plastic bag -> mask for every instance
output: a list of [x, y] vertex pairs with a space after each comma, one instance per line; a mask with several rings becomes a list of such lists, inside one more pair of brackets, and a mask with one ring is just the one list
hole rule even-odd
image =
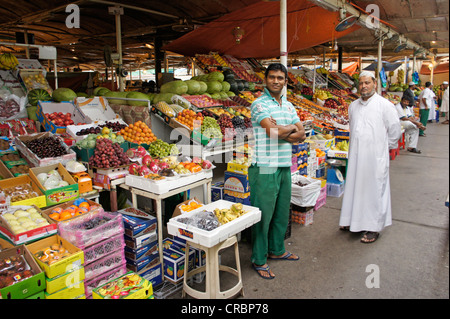
[[186, 225], [195, 227], [203, 230], [210, 231], [215, 229], [221, 225], [217, 218], [213, 212], [205, 211], [203, 211], [189, 217], [182, 217], [177, 219], [177, 221], [186, 224]]
[[9, 120], [21, 118], [27, 118], [28, 116], [26, 108], [27, 97], [19, 97], [13, 94], [0, 94], [0, 120]]
[[[301, 175], [297, 175], [292, 178], [291, 203], [298, 206], [305, 207], [314, 206], [320, 194], [321, 185], [321, 181], [314, 179], [305, 177]], [[295, 183], [301, 182], [305, 186], [300, 186]]]

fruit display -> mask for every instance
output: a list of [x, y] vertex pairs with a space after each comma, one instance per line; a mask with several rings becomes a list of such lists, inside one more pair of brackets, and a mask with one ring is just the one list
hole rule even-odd
[[178, 112], [175, 112], [173, 108], [169, 106], [169, 104], [163, 101], [159, 101], [159, 102], [155, 104], [155, 108], [162, 112], [164, 114], [170, 117], [174, 117], [177, 113]]
[[[94, 290], [95, 296], [99, 296], [99, 298], [108, 299], [123, 299], [128, 297], [133, 298], [133, 294], [138, 294], [139, 291], [147, 290], [151, 285], [147, 280], [138, 275], [134, 273], [128, 273]], [[149, 298], [145, 293], [142, 297]], [[140, 297], [135, 297], [140, 299]]]
[[217, 122], [219, 124], [221, 131], [222, 134], [225, 139], [233, 138], [235, 134], [234, 127], [233, 123], [231, 121], [231, 117], [225, 114], [221, 114]]
[[343, 151], [348, 152], [349, 148], [349, 144], [348, 141], [344, 140], [339, 142], [335, 145], [331, 147], [332, 150]]
[[49, 92], [47, 90], [43, 89], [33, 89], [29, 91], [27, 95], [28, 101], [31, 106], [36, 106], [38, 103], [38, 101], [49, 101], [51, 100], [51, 96]]
[[57, 170], [50, 170], [49, 172], [45, 173], [40, 173], [36, 176], [38, 180], [41, 184], [47, 190], [70, 185], [69, 184], [68, 182], [63, 180], [61, 176], [58, 172]]
[[121, 147], [119, 143], [113, 143], [111, 139], [105, 138], [97, 139], [94, 155], [90, 157], [89, 161], [89, 165], [99, 168], [115, 168], [124, 165], [128, 165], [130, 161], [128, 157], [124, 151]]
[[152, 157], [156, 157], [160, 158], [172, 155], [178, 155], [179, 151], [176, 145], [177, 144], [170, 144], [159, 139], [157, 139], [157, 140], [151, 143], [148, 148], [148, 151]]
[[251, 102], [248, 101], [242, 97], [238, 96], [231, 96], [230, 99], [234, 101], [239, 105], [246, 107], [250, 107], [251, 106]]
[[[107, 121], [103, 124], [99, 124], [99, 125], [95, 127], [85, 128], [78, 131], [76, 133], [77, 136], [82, 136], [90, 134], [97, 134], [101, 133], [104, 134], [108, 134], [111, 132], [118, 132], [127, 127], [127, 125], [119, 122]], [[103, 131], [101, 130], [105, 127], [109, 129], [109, 131]]]
[[63, 209], [61, 206], [55, 208], [51, 210], [48, 216], [52, 219], [56, 221], [61, 221], [69, 219], [73, 217], [81, 215], [88, 212], [92, 210], [98, 206], [91, 206], [85, 199], [74, 200], [73, 204]]
[[[57, 126], [64, 126], [73, 125], [74, 121], [72, 119], [72, 115], [71, 113], [53, 112], [51, 113], [46, 113], [45, 116], [47, 120], [52, 122]], [[85, 123], [80, 123], [83, 124]]]
[[0, 69], [7, 70], [11, 70], [15, 68], [19, 63], [17, 58], [11, 53], [4, 53], [0, 55]]
[[27, 146], [36, 156], [40, 158], [57, 157], [67, 154], [66, 150], [59, 139], [53, 136], [46, 136], [24, 142], [25, 146]]
[[120, 130], [121, 131], [117, 134], [122, 136], [127, 141], [138, 144], [143, 144], [141, 143], [149, 144], [157, 139], [152, 131], [143, 121], [138, 121], [133, 124], [130, 124], [126, 127]]
[[203, 121], [203, 117], [202, 113], [197, 113], [192, 110], [191, 110], [186, 109], [179, 113], [178, 113], [176, 118], [174, 119], [178, 122], [186, 126], [191, 130], [195, 129], [194, 128], [194, 121], [200, 121], [200, 125]]
[[34, 276], [33, 272], [28, 264], [22, 255], [13, 256], [0, 259], [0, 289], [10, 286], [28, 278]]
[[222, 134], [221, 129], [218, 123], [214, 118], [210, 117], [205, 117], [203, 120], [201, 127], [201, 131], [202, 135], [208, 138], [217, 138], [222, 139]]
[[21, 159], [21, 157], [15, 152], [11, 153], [8, 153], [1, 156], [0, 159], [4, 162], [13, 162], [20, 161]]
[[324, 101], [329, 98], [333, 97], [334, 96], [330, 92], [326, 90], [316, 89], [314, 93], [313, 98], [322, 100], [323, 101]]
[[18, 175], [28, 174], [30, 166], [29, 168], [29, 166], [25, 164], [26, 165], [18, 165], [14, 166], [9, 169], [14, 176], [20, 176]]
[[310, 87], [304, 86], [301, 91], [301, 94], [304, 95], [313, 96], [314, 92], [313, 91]]
[[193, 95], [191, 96], [187, 95], [183, 95], [183, 97], [187, 100], [193, 105], [198, 108], [206, 108], [218, 106], [220, 106], [223, 104], [218, 101], [207, 95]]
[[297, 108], [296, 111], [299, 118], [301, 122], [307, 121], [315, 119], [314, 118], [309, 111], [304, 110], [299, 108]]
[[7, 119], [15, 115], [20, 112], [20, 106], [17, 100], [11, 96], [7, 97], [0, 97], [0, 118]]
[[10, 197], [10, 201], [12, 202], [16, 202], [36, 197], [40, 196], [39, 195], [29, 184], [20, 184], [13, 186], [0, 188], [0, 192], [3, 191], [4, 195]]
[[214, 209], [214, 213], [218, 220], [222, 225], [227, 223], [247, 213], [247, 211], [243, 210], [243, 205], [240, 203], [235, 203], [228, 209], [220, 209], [218, 208]]
[[4, 139], [0, 139], [0, 150], [7, 150], [11, 147], [9, 141]]
[[76, 98], [77, 98], [77, 94], [72, 90], [69, 88], [57, 88], [59, 89], [55, 89], [52, 93], [52, 98], [55, 102], [72, 101]]
[[188, 203], [180, 205], [180, 209], [184, 212], [189, 212], [198, 208], [199, 208], [203, 206], [204, 205], [200, 203], [193, 199], [194, 200], [190, 200]]
[[37, 209], [31, 206], [16, 206], [20, 208], [16, 208], [10, 207], [9, 209], [2, 213], [1, 217], [8, 225], [11, 230], [14, 234], [20, 234], [25, 232], [31, 230], [45, 226], [49, 224], [47, 220], [41, 215]]
[[109, 139], [114, 143], [116, 143], [121, 144], [125, 142], [125, 140], [123, 136], [115, 133], [106, 127], [103, 127], [99, 132], [99, 133], [90, 134], [85, 138], [77, 142], [75, 145], [83, 149], [91, 149], [96, 147], [96, 144], [99, 139]]
[[63, 246], [64, 245], [54, 244], [52, 245], [41, 250], [40, 250], [33, 252], [33, 255], [39, 260], [44, 263], [48, 265], [51, 265], [62, 260], [63, 259], [70, 256], [72, 254]]

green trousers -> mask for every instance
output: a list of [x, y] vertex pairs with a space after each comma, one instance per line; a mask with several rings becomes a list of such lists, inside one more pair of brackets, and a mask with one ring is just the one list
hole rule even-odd
[[[430, 109], [421, 109], [419, 110], [420, 118], [420, 122], [426, 127], [428, 120]], [[419, 135], [423, 135], [424, 133], [424, 131], [423, 130], [419, 130]]]
[[253, 247], [251, 259], [254, 264], [261, 265], [266, 264], [268, 254], [281, 255], [285, 252], [284, 240], [288, 224], [291, 195], [291, 176], [290, 167], [274, 168], [268, 168], [252, 165], [249, 169], [250, 199], [252, 206], [257, 207], [261, 210], [261, 220], [252, 226], [252, 243]]

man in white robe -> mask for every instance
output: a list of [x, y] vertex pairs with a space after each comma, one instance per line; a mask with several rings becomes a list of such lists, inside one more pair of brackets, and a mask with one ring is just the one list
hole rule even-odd
[[349, 154], [347, 170], [347, 176], [339, 224], [341, 230], [348, 230], [352, 232], [364, 232], [361, 242], [367, 243], [374, 242], [383, 228], [392, 224], [391, 203], [389, 177], [389, 149], [398, 148], [398, 141], [401, 136], [401, 125], [394, 105], [376, 93], [376, 80], [373, 73], [365, 71], [360, 74], [359, 81], [359, 87], [361, 98], [351, 103], [348, 109], [350, 129]]
[[441, 123], [444, 124], [449, 124], [449, 84], [446, 80], [445, 82], [444, 80], [443, 85], [445, 89], [443, 93], [441, 106], [440, 108], [441, 113], [442, 111], [442, 115], [444, 119], [445, 120]]

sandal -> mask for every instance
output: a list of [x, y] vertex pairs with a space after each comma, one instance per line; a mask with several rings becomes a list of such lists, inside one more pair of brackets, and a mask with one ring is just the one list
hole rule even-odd
[[421, 154], [421, 151], [416, 148], [408, 148], [407, 151], [419, 154]]
[[342, 231], [350, 231], [350, 226], [341, 226], [339, 229]]
[[379, 233], [377, 232], [372, 232], [368, 231], [364, 233], [364, 234], [361, 238], [361, 242], [364, 243], [371, 243], [375, 242], [378, 238], [379, 237]]
[[299, 260], [299, 257], [296, 255], [289, 252], [284, 253], [286, 254], [276, 257], [268, 256], [269, 259], [280, 260], [290, 260], [294, 261]]
[[264, 279], [271, 279], [275, 278], [275, 276], [271, 274], [271, 273], [270, 269], [268, 265], [266, 267], [262, 266], [259, 266], [252, 263], [252, 267], [255, 269], [259, 276], [263, 278]]

